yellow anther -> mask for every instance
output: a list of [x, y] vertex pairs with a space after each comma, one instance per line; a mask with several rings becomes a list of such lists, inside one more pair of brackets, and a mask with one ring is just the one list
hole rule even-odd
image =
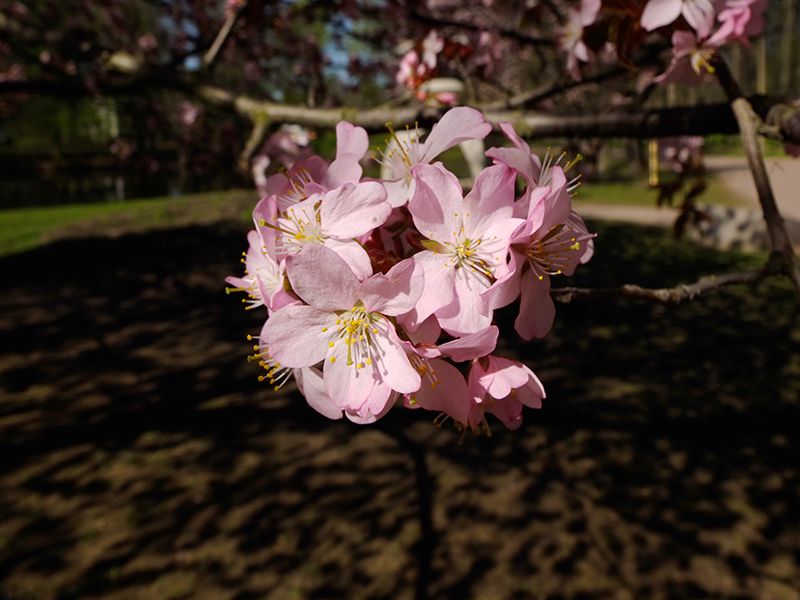
[[328, 346], [329, 348], [333, 348], [335, 344], [333, 341], [330, 341], [328, 344]]
[[330, 359], [329, 359], [331, 363], [334, 363], [336, 361], [336, 357], [335, 356], [331, 356]]

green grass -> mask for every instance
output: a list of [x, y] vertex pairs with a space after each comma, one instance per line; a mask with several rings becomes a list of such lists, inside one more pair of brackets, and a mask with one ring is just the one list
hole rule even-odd
[[222, 219], [246, 220], [256, 201], [256, 192], [248, 190], [229, 190], [176, 197], [162, 197], [109, 203], [77, 204], [63, 206], [7, 209], [0, 212], [0, 256], [22, 252], [56, 239], [67, 237], [99, 235], [116, 235], [127, 232], [211, 222]]
[[[643, 178], [638, 180], [613, 182], [592, 182], [581, 185], [578, 189], [576, 198], [579, 202], [588, 203], [648, 206], [655, 207], [658, 195], [657, 191], [649, 188], [645, 179]], [[742, 200], [732, 192], [715, 176], [709, 176], [706, 181], [707, 189], [698, 199], [699, 202], [735, 206], [743, 204]], [[676, 205], [680, 204], [681, 196], [675, 196]]]
[[[108, 203], [78, 204], [62, 206], [10, 209], [0, 211], [0, 256], [26, 251], [57, 239], [101, 235], [112, 236], [154, 229], [211, 223], [222, 220], [246, 222], [256, 201], [256, 193], [251, 190], [228, 190], [175, 197], [164, 197]], [[647, 206], [656, 207], [656, 192], [648, 188], [645, 179], [631, 181], [587, 183], [579, 188], [577, 196], [578, 203], [596, 203]], [[699, 199], [703, 202], [737, 205], [742, 203], [716, 178], [711, 177], [708, 181], [708, 189]], [[465, 171], [465, 165], [458, 165]]]

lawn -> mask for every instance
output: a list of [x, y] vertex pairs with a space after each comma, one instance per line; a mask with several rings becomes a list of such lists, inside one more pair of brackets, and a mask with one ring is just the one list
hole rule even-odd
[[[56, 240], [90, 235], [115, 236], [127, 233], [228, 220], [245, 224], [257, 199], [257, 193], [252, 190], [230, 190], [175, 197], [165, 197], [108, 203], [80, 204], [63, 206], [9, 209], [0, 211], [0, 256], [26, 251]], [[595, 203], [629, 205], [655, 206], [656, 192], [647, 188], [644, 179], [625, 182], [598, 182], [580, 186], [576, 198], [577, 203]], [[701, 201], [731, 205], [739, 203], [721, 183], [712, 178]]]
[[0, 256], [22, 252], [55, 240], [90, 235], [118, 235], [124, 232], [144, 231], [151, 229], [212, 222], [224, 218], [231, 218], [244, 221], [251, 211], [256, 199], [255, 192], [250, 190], [229, 190], [174, 197], [163, 197], [115, 202], [67, 205], [63, 206], [8, 209], [0, 211]]

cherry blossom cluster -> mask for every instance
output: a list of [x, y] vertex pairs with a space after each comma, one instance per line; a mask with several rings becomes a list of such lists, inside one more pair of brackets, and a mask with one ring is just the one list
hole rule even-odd
[[624, 62], [628, 62], [628, 53], [650, 35], [663, 35], [670, 43], [672, 56], [668, 68], [655, 78], [656, 82], [695, 84], [714, 71], [711, 60], [720, 47], [733, 43], [749, 45], [749, 39], [762, 33], [765, 25], [764, 14], [769, 0], [650, 0], [639, 3], [626, 3], [598, 0], [581, 0], [579, 7], [568, 10], [568, 19], [560, 34], [560, 47], [566, 53], [568, 70], [575, 79], [580, 79], [580, 64], [615, 56]]
[[437, 412], [437, 422], [451, 419], [461, 431], [488, 431], [487, 412], [513, 429], [521, 425], [523, 406], [539, 408], [546, 391], [528, 366], [495, 353], [499, 333], [493, 311], [519, 301], [515, 330], [526, 340], [547, 335], [556, 313], [549, 293], [551, 276], [569, 274], [592, 257], [593, 240], [582, 219], [571, 209], [571, 195], [578, 178], [567, 179], [572, 164], [548, 157], [542, 162], [507, 122], [499, 126], [512, 145], [486, 151], [493, 164], [482, 170], [465, 196], [458, 178], [435, 158], [463, 141], [486, 138], [492, 128], [479, 111], [461, 106], [445, 113], [425, 138], [395, 139], [394, 150], [380, 159], [388, 176], [382, 180], [364, 178], [361, 163], [368, 151], [367, 132], [346, 122], [338, 123], [336, 157], [331, 163], [313, 155], [266, 179], [265, 193], [254, 209], [243, 277], [228, 277], [229, 291], [244, 291], [247, 309], [265, 309], [268, 317], [255, 341], [253, 358], [266, 371], [260, 376], [277, 390], [293, 378], [310, 406], [332, 420], [345, 417], [357, 423], [372, 423], [396, 406]]
[[413, 93], [417, 100], [441, 106], [452, 106], [458, 99], [458, 94], [453, 89], [437, 89], [430, 85], [432, 78], [443, 76], [443, 68], [452, 60], [465, 58], [473, 53], [473, 48], [456, 40], [440, 36], [436, 30], [431, 30], [425, 37], [404, 54], [400, 61], [400, 65], [395, 76], [395, 81], [402, 86]]

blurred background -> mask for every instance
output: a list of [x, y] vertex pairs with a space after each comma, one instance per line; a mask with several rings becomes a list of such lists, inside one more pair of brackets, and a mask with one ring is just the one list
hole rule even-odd
[[[312, 153], [332, 160], [336, 141], [332, 127], [314, 123], [331, 115], [357, 122], [369, 108], [400, 114], [410, 106], [425, 119], [452, 102], [553, 117], [553, 125], [524, 132], [536, 152], [582, 156], [575, 208], [598, 234], [595, 259], [564, 284], [601, 287], [635, 283], [656, 288], [764, 263], [769, 245], [744, 153], [717, 86], [656, 85], [652, 80], [668, 63], [657, 44], [644, 45], [626, 64], [598, 60], [577, 81], [569, 76], [557, 34], [574, 4], [553, 1], [503, 2], [394, 1], [6, 0], [0, 3], [0, 271], [5, 275], [0, 310], [0, 600], [67, 598], [800, 598], [800, 454], [793, 442], [800, 419], [800, 311], [791, 285], [779, 278], [727, 289], [677, 306], [606, 298], [563, 305], [547, 339], [525, 344], [513, 335], [513, 313], [500, 312], [503, 352], [527, 362], [544, 382], [549, 398], [515, 433], [495, 427], [488, 439], [437, 428], [424, 415], [399, 409], [369, 428], [322, 418], [291, 388], [276, 394], [257, 382], [258, 369], [244, 360], [264, 318], [225, 294], [224, 276], [237, 273], [263, 178]], [[800, 8], [796, 0], [771, 0], [763, 36], [724, 52], [733, 73], [756, 106], [800, 97]], [[628, 131], [621, 136], [578, 125], [573, 117], [710, 107], [713, 118], [656, 139]], [[800, 161], [788, 158], [781, 143], [763, 141], [768, 171], [795, 245], [800, 244]], [[421, 84], [403, 76], [402, 62], [413, 49], [438, 56], [434, 76]], [[442, 158], [469, 185], [469, 161], [457, 147]], [[371, 155], [386, 147], [388, 135], [382, 123], [369, 126]], [[378, 177], [381, 165], [368, 156], [364, 174]], [[493, 132], [485, 147], [505, 143]]]

